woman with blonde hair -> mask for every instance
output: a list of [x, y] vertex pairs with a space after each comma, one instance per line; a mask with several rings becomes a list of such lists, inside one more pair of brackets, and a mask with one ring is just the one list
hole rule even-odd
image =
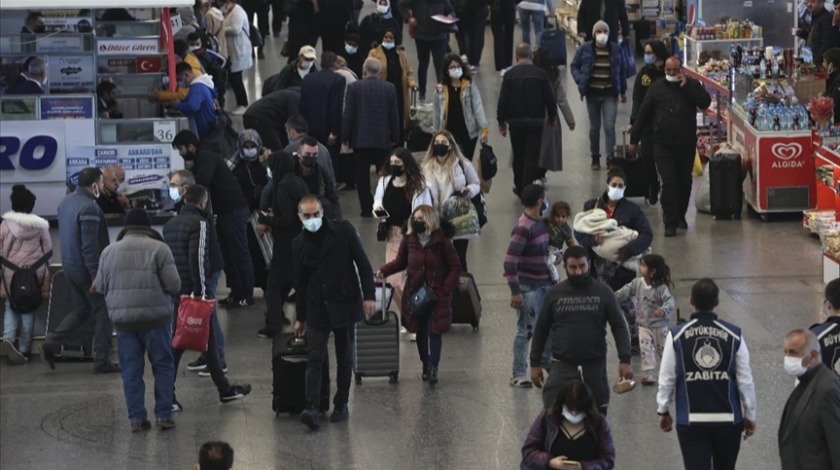
[[[459, 196], [471, 199], [480, 194], [480, 180], [474, 167], [470, 161], [463, 156], [458, 145], [450, 132], [443, 130], [434, 134], [431, 144], [422, 164], [423, 173], [430, 191], [433, 203], [438, 215], [442, 214], [442, 210], [447, 200], [454, 196]], [[456, 234], [453, 242], [459, 258], [462, 271], [467, 272], [466, 254], [469, 238], [475, 238], [477, 234]]]
[[[401, 308], [401, 320], [410, 333], [417, 333], [417, 347], [423, 367], [422, 377], [433, 388], [438, 382], [437, 375], [442, 346], [442, 334], [448, 331], [452, 322], [452, 292], [457, 286], [461, 270], [457, 254], [451, 239], [453, 227], [448, 222], [439, 218], [435, 208], [428, 205], [421, 205], [413, 211], [406, 233], [400, 244], [396, 259], [379, 268], [377, 278], [383, 278], [405, 270], [406, 274], [405, 290], [410, 294], [403, 297]], [[435, 295], [434, 304], [426, 315], [414, 315], [410, 309], [410, 297], [422, 287], [428, 287]]]

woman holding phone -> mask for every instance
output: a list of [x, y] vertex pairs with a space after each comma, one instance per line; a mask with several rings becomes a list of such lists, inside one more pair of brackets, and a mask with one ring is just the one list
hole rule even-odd
[[522, 449], [523, 458], [521, 468], [534, 470], [541, 469], [576, 470], [610, 470], [614, 468], [616, 453], [610, 427], [605, 416], [601, 415], [595, 403], [590, 388], [580, 380], [572, 380], [564, 386], [552, 407], [541, 412], [533, 424]]
[[[422, 172], [419, 166], [408, 149], [402, 148], [396, 148], [391, 153], [388, 165], [384, 165], [381, 171], [374, 198], [373, 212], [386, 227], [386, 263], [393, 261], [396, 257], [403, 237], [403, 227], [409, 219], [412, 212], [422, 205], [432, 205], [431, 195]], [[405, 274], [395, 274], [386, 279], [394, 288], [394, 300], [396, 305], [401, 306], [402, 297], [405, 280]], [[415, 341], [416, 334], [410, 334], [409, 339]], [[401, 333], [409, 332], [402, 326]]]

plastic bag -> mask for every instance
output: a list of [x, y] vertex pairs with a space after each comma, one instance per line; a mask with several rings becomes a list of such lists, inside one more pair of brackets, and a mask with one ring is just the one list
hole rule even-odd
[[703, 175], [704, 169], [700, 157], [699, 152], [695, 149], [695, 153], [693, 165], [692, 174], [695, 178]]
[[453, 195], [444, 204], [442, 210], [442, 216], [450, 222], [455, 228], [455, 237], [460, 237], [479, 234], [480, 228], [478, 214], [472, 201], [465, 196]]
[[211, 316], [215, 307], [215, 300], [198, 298], [187, 296], [181, 296], [178, 310], [176, 330], [172, 342], [173, 349], [207, 352], [211, 325]]

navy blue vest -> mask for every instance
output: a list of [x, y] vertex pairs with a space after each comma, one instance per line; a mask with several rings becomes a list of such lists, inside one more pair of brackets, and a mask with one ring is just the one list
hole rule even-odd
[[829, 320], [821, 324], [814, 325], [811, 330], [817, 337], [820, 344], [823, 361], [827, 367], [837, 375], [840, 376], [840, 317], [831, 317]]
[[698, 313], [693, 315], [690, 321], [672, 329], [676, 364], [676, 421], [679, 425], [738, 423], [743, 420], [741, 402], [736, 377], [736, 355], [741, 343], [741, 330], [736, 326], [718, 319], [714, 313]]

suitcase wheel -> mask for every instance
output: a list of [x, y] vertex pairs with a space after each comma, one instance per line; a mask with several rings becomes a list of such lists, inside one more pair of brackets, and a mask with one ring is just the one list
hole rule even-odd
[[359, 375], [355, 375], [355, 384], [357, 385], [361, 385], [362, 383], [362, 377]]
[[395, 371], [389, 374], [389, 383], [392, 384], [397, 384], [398, 382], [398, 377], [399, 373]]

